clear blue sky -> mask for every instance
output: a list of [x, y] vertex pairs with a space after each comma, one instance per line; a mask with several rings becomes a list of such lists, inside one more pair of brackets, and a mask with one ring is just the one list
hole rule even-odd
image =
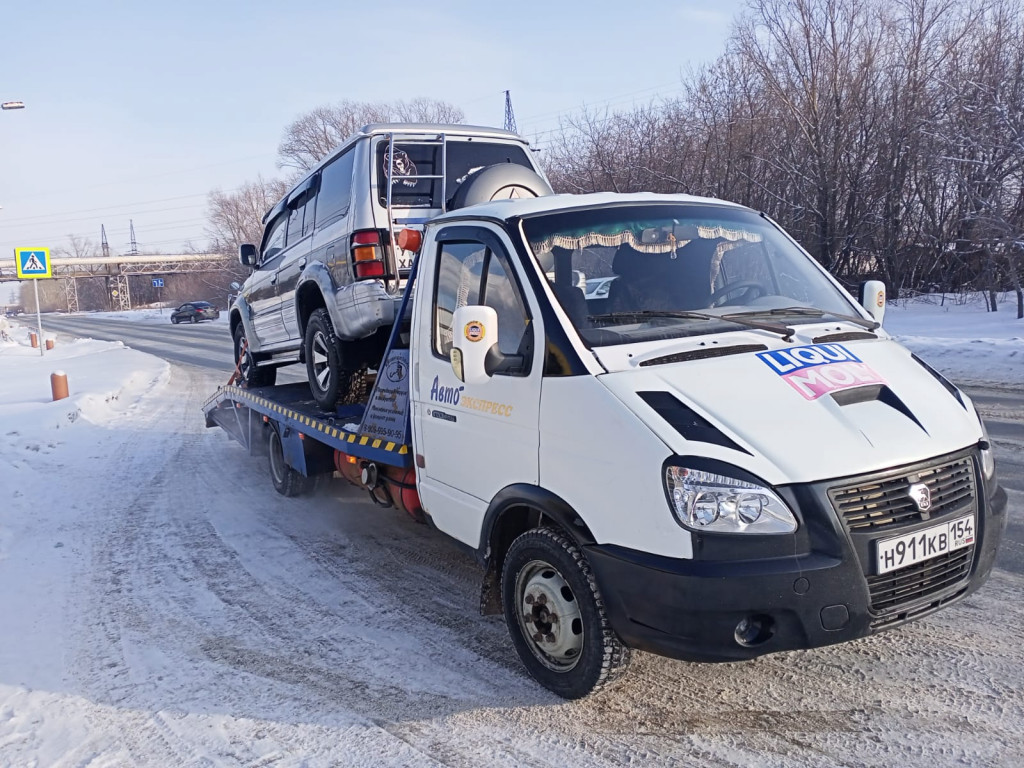
[[678, 93], [682, 71], [718, 57], [743, 0], [620, 2], [413, 2], [349, 3], [320, 0], [293, 3], [231, 0], [179, 0], [169, 3], [61, 0], [8, 0], [0, 9], [0, 101], [23, 100], [27, 109], [0, 114], [0, 253], [8, 258], [15, 246], [64, 247], [71, 232], [98, 242], [102, 222], [114, 252], [127, 250], [129, 219], [133, 219], [139, 248], [175, 252], [187, 241], [206, 246], [206, 196], [215, 188], [230, 190], [258, 175], [277, 176], [276, 150], [286, 125], [305, 111], [341, 100], [388, 101], [426, 96], [461, 106], [470, 123], [502, 125], [505, 89], [510, 89], [520, 132], [542, 146], [561, 117], [577, 113], [584, 107], [622, 109]]

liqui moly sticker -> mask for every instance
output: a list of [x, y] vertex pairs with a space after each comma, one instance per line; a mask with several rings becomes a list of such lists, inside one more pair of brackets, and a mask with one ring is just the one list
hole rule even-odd
[[756, 355], [807, 400], [815, 400], [823, 395], [842, 390], [861, 386], [886, 383], [883, 378], [846, 348], [839, 344], [819, 344], [759, 353]]

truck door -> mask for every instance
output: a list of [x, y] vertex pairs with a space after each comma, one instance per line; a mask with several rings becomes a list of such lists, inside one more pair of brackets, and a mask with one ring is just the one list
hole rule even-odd
[[[507, 236], [498, 227], [451, 225], [439, 231], [424, 259], [417, 287], [426, 301], [417, 300], [413, 326], [413, 423], [419, 492], [423, 506], [440, 529], [471, 546], [478, 547], [483, 516], [491, 500], [502, 489], [514, 483], [538, 484], [539, 469], [539, 407], [542, 364], [543, 330], [535, 298], [523, 287], [528, 285]], [[465, 385], [455, 376], [450, 359], [453, 335], [469, 331], [453, 327], [452, 317], [457, 307], [482, 304], [494, 308], [498, 317], [497, 345], [507, 355], [522, 355], [523, 363], [517, 369], [496, 373], [482, 384]]]

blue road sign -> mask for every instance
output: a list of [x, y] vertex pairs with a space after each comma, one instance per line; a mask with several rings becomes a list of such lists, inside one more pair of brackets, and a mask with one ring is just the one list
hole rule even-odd
[[31, 279], [48, 278], [52, 276], [49, 248], [15, 248], [16, 274], [19, 279]]
[[152, 283], [153, 287], [160, 288], [164, 287], [164, 280], [161, 278], [153, 278]]

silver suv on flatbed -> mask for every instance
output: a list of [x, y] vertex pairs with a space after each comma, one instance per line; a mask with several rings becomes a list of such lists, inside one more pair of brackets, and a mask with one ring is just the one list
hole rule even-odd
[[401, 294], [413, 254], [400, 249], [395, 238], [399, 229], [421, 228], [426, 221], [446, 211], [496, 199], [548, 195], [551, 191], [524, 138], [503, 130], [464, 125], [382, 124], [365, 126], [296, 183], [266, 215], [261, 245], [243, 244], [239, 252], [240, 263], [252, 269], [230, 311], [230, 326], [241, 377], [250, 386], [273, 385], [279, 366], [305, 361], [313, 397], [322, 408], [332, 410], [339, 401], [359, 397], [360, 374], [379, 363], [400, 306]]

